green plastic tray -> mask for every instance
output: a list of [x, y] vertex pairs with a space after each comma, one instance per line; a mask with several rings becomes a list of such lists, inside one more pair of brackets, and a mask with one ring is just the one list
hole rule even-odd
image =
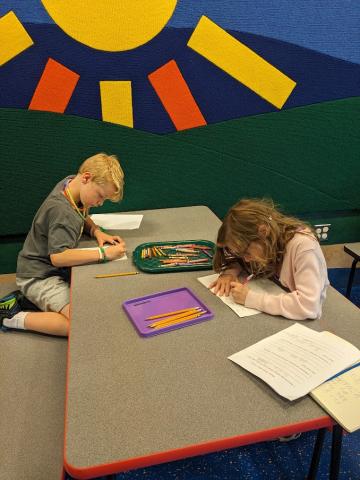
[[[168, 266], [160, 261], [168, 258], [166, 257], [153, 256], [150, 258], [142, 258], [142, 250], [155, 247], [168, 246], [180, 246], [191, 244], [210, 247], [207, 251], [213, 257], [215, 252], [215, 245], [213, 242], [205, 240], [187, 240], [185, 241], [179, 241], [151, 242], [138, 245], [133, 252], [133, 260], [135, 264], [140, 270], [151, 273], [164, 273], [180, 271], [207, 270], [212, 269], [213, 259], [208, 257], [207, 255], [201, 252], [198, 256], [190, 257], [188, 258], [195, 259], [206, 258], [209, 260], [201, 264]], [[163, 251], [171, 254], [176, 250], [171, 249], [167, 249]]]

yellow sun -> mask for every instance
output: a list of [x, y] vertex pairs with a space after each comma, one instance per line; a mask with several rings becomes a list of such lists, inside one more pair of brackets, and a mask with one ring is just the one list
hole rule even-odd
[[144, 44], [153, 38], [162, 30], [174, 11], [177, 0], [46, 0], [42, 0], [43, 5], [56, 24], [66, 33], [79, 42], [96, 49], [108, 51], [122, 51], [132, 49]]

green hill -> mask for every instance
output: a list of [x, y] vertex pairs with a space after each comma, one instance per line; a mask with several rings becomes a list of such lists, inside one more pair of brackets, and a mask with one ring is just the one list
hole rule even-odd
[[57, 181], [66, 175], [72, 173], [83, 159], [99, 151], [117, 154], [126, 173], [125, 200], [119, 205], [107, 205], [102, 211], [146, 209], [201, 204], [208, 205], [220, 218], [232, 204], [243, 196], [270, 196], [289, 212], [304, 215], [315, 211], [330, 214], [340, 211], [352, 211], [360, 207], [359, 171], [359, 137], [356, 119], [360, 110], [360, 98], [350, 98], [266, 114], [243, 118], [167, 135], [160, 136], [113, 124], [82, 118], [45, 112], [8, 109], [0, 109], [1, 181], [0, 192], [1, 218], [7, 220], [1, 224], [0, 236], [22, 234], [28, 230], [32, 218], [41, 201]]

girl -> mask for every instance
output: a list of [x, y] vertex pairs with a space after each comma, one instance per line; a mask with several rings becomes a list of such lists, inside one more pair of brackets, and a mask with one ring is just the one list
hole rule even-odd
[[[216, 294], [229, 296], [230, 292], [237, 303], [274, 315], [280, 315], [293, 320], [315, 319], [321, 317], [322, 305], [326, 295], [326, 289], [329, 284], [325, 259], [316, 237], [309, 226], [298, 219], [286, 216], [276, 209], [271, 200], [243, 199], [230, 208], [219, 230], [217, 242], [218, 247], [214, 259], [214, 269], [221, 274], [210, 286]], [[270, 278], [287, 290], [278, 295], [254, 292], [246, 283], [238, 281], [239, 275], [246, 277], [251, 274], [257, 277]]]

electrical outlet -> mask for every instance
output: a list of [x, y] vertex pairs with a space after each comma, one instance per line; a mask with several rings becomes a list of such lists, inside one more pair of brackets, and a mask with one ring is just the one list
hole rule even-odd
[[318, 238], [320, 242], [326, 241], [329, 239], [329, 235], [331, 224], [316, 224], [318, 225], [314, 225], [315, 231]]

